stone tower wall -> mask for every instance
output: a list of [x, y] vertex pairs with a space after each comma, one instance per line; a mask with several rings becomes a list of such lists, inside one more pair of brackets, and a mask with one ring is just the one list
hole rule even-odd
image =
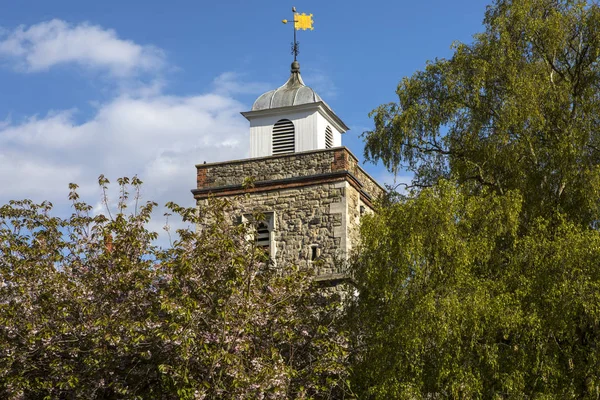
[[[361, 213], [372, 211], [374, 201], [385, 192], [359, 165], [357, 160], [347, 148], [340, 147], [331, 149], [221, 163], [197, 165], [197, 189], [193, 191], [198, 203], [204, 202], [212, 196], [236, 197], [240, 209], [233, 212], [232, 220], [251, 213], [273, 213], [275, 222], [272, 234], [272, 256], [276, 263], [287, 262], [303, 265], [315, 265], [321, 275], [339, 274], [335, 260], [343, 260], [358, 243], [358, 230]], [[318, 261], [312, 261], [312, 247], [318, 247]], [[245, 186], [249, 177], [253, 182], [253, 186]]]

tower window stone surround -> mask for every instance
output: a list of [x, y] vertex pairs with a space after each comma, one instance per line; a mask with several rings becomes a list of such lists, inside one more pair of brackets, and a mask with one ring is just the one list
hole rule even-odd
[[240, 215], [236, 215], [235, 218], [239, 223], [251, 225], [253, 233], [246, 238], [255, 242], [258, 247], [263, 249], [268, 256], [275, 261], [276, 249], [274, 238], [276, 227], [276, 218], [274, 212], [259, 212], [257, 213], [243, 213]]

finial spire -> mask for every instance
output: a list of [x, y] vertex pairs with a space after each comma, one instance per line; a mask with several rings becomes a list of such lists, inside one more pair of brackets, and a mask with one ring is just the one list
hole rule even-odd
[[[300, 14], [296, 12], [296, 8], [292, 7], [294, 27], [293, 37], [294, 39], [292, 43], [291, 50], [292, 48], [291, 54], [294, 55], [294, 61], [297, 61], [297, 57], [299, 53], [299, 43], [297, 40], [297, 35], [296, 33], [298, 29], [307, 30], [307, 29], [314, 30], [313, 26], [313, 20], [312, 18], [313, 14], [306, 15], [305, 13]], [[285, 19], [281, 21], [286, 25], [289, 21]]]

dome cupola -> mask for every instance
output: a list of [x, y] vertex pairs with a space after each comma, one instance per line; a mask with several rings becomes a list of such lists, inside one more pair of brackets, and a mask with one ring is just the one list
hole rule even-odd
[[262, 94], [254, 103], [251, 111], [241, 113], [250, 121], [250, 157], [261, 157], [330, 148], [341, 146], [341, 134], [349, 129], [313, 89], [305, 85], [300, 74], [300, 64], [295, 60], [291, 66], [291, 74], [286, 83], [278, 88]]
[[321, 102], [323, 101], [319, 95], [311, 88], [305, 85], [300, 74], [300, 66], [298, 62], [294, 61], [291, 66], [291, 73], [287, 82], [279, 88], [272, 90], [261, 95], [253, 104], [252, 111], [270, 109], [293, 106], [297, 105]]

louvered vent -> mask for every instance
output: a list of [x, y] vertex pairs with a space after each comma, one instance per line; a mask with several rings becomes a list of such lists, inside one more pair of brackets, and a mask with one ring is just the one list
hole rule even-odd
[[333, 135], [332, 130], [329, 125], [328, 127], [327, 125], [325, 132], [325, 147], [328, 148], [332, 148], [333, 146]]
[[269, 228], [266, 224], [261, 222], [258, 226], [257, 229], [257, 245], [262, 248], [266, 250], [268, 250], [270, 246], [270, 233]]
[[294, 125], [290, 120], [284, 119], [279, 121], [274, 125], [273, 132], [273, 149], [272, 153], [273, 155], [289, 153], [293, 153], [295, 149]]

